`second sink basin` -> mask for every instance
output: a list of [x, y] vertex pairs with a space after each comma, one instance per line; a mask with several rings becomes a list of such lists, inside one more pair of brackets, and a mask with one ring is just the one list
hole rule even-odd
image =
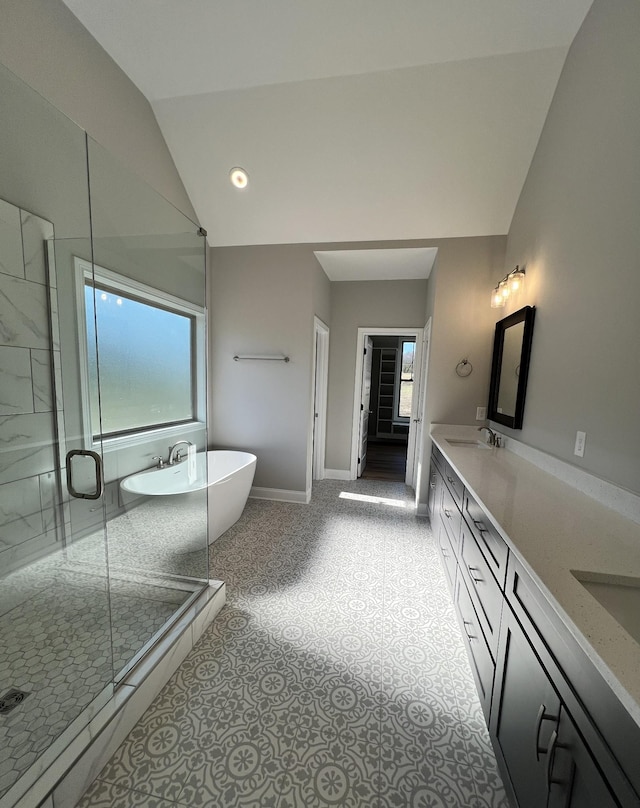
[[581, 584], [638, 643], [640, 643], [640, 578], [628, 576], [612, 575], [586, 571], [572, 570], [572, 574]]

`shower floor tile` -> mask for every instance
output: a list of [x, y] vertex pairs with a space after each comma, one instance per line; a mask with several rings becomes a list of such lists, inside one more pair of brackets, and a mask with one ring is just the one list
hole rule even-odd
[[104, 794], [115, 794], [114, 789], [130, 789], [130, 805], [145, 794], [151, 805], [239, 806], [257, 808], [430, 806], [434, 808], [508, 808], [429, 524], [413, 515], [410, 490], [401, 484], [361, 480], [354, 483], [324, 481], [315, 485], [310, 506], [250, 500], [240, 521], [211, 547], [211, 574], [227, 583], [227, 604], [79, 804], [79, 808], [106, 805]]
[[108, 590], [104, 562], [104, 541], [90, 536], [74, 545], [69, 552], [59, 551], [3, 578], [0, 626], [0, 696], [14, 687], [29, 694], [18, 707], [0, 717], [0, 798], [98, 694], [113, 681], [114, 674], [124, 667], [148, 640], [156, 634], [184, 601], [190, 597], [195, 586], [158, 575], [155, 581], [135, 571], [119, 579], [111, 575]]

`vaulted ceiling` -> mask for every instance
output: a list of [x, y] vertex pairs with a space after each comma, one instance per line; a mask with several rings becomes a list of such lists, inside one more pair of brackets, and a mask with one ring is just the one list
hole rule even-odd
[[[65, 0], [69, 8], [149, 99], [198, 216], [214, 245], [393, 240], [506, 234], [568, 49], [593, 0], [224, 0]], [[250, 175], [248, 188], [237, 191], [229, 182], [229, 169], [242, 165]]]

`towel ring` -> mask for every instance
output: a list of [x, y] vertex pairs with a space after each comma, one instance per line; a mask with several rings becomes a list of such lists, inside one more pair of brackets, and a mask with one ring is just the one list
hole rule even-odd
[[459, 362], [456, 366], [455, 371], [458, 376], [463, 378], [467, 377], [472, 373], [473, 369], [473, 365], [465, 358]]

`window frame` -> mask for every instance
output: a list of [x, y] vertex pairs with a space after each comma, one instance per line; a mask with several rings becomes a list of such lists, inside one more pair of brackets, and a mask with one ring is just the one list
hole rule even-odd
[[[78, 257], [74, 257], [76, 306], [77, 316], [81, 404], [81, 421], [85, 448], [106, 451], [136, 446], [164, 438], [170, 439], [202, 431], [206, 422], [206, 360], [205, 309], [202, 307], [131, 278], [127, 277]], [[89, 374], [89, 353], [87, 341], [87, 310], [85, 304], [85, 285], [98, 289], [104, 287], [108, 290], [150, 305], [190, 317], [193, 321], [192, 336], [193, 387], [192, 391], [193, 419], [162, 426], [141, 427], [117, 434], [104, 436], [100, 433], [94, 435], [92, 427]]]
[[401, 424], [406, 424], [410, 422], [411, 416], [401, 416], [399, 412], [401, 393], [403, 350], [405, 343], [410, 343], [414, 345], [414, 378], [415, 375], [416, 339], [401, 337], [398, 352], [398, 359], [396, 363], [396, 377], [394, 387], [394, 406], [392, 423]]

